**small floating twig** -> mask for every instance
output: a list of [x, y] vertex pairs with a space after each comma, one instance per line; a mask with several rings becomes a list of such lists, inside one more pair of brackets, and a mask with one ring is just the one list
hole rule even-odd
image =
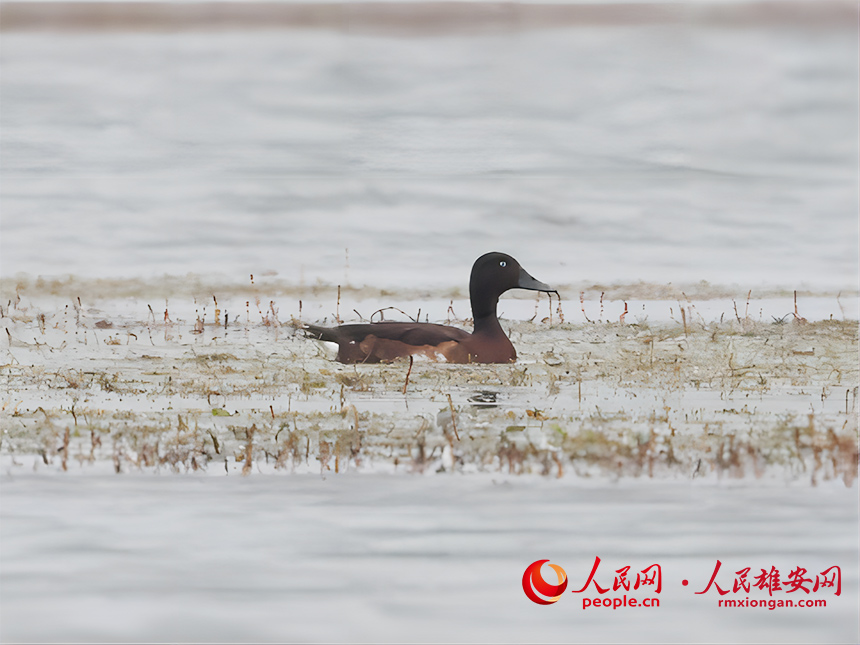
[[384, 316], [383, 312], [389, 310], [393, 310], [397, 311], [401, 313], [408, 318], [413, 322], [417, 322], [417, 320], [413, 318], [403, 310], [393, 306], [389, 306], [377, 310], [371, 314], [370, 321], [373, 322], [373, 318], [376, 314], [380, 314], [380, 321], [384, 321]]

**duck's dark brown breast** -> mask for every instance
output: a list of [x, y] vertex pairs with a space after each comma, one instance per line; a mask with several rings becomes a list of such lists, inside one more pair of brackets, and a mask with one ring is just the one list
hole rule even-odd
[[460, 351], [466, 356], [466, 360], [456, 360], [448, 362], [481, 363], [505, 363], [514, 362], [517, 356], [516, 351], [511, 342], [504, 333], [491, 336], [477, 334], [473, 334], [467, 339], [460, 342]]

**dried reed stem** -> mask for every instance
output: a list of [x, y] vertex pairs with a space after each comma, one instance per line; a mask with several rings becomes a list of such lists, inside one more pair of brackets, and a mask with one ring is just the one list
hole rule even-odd
[[580, 294], [581, 309], [584, 317], [586, 321], [590, 323], [592, 322], [587, 316], [584, 305], [584, 292], [583, 290]]
[[409, 367], [406, 375], [404, 384], [402, 390], [403, 394], [406, 394], [409, 381], [414, 361], [413, 355], [409, 355]]
[[254, 435], [257, 429], [255, 423], [248, 431], [248, 440], [242, 474], [244, 476], [251, 474], [252, 464], [252, 456]]
[[70, 431], [68, 425], [65, 429], [63, 438], [62, 459], [61, 465], [63, 471], [67, 471], [67, 464], [69, 448], [70, 438]]
[[455, 415], [455, 411], [454, 411], [452, 399], [450, 394], [447, 394], [447, 399], [448, 399], [451, 416], [452, 424], [455, 436], [459, 442], [460, 440], [456, 423]]

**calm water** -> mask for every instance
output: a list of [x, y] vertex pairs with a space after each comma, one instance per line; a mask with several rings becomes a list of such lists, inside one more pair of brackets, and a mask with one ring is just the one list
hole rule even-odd
[[[857, 643], [857, 489], [831, 485], [814, 488], [773, 483], [741, 486], [676, 482], [598, 482], [521, 478], [508, 481], [477, 477], [277, 477], [63, 477], [28, 476], [2, 479], [2, 636], [4, 641], [360, 642]], [[582, 610], [581, 594], [568, 593], [553, 607], [542, 607], [525, 600], [521, 585], [524, 568], [534, 560], [548, 558], [566, 568], [572, 590], [583, 586], [596, 555], [602, 559], [596, 580], [611, 587], [615, 569], [630, 565], [633, 572], [657, 562], [664, 573], [660, 608]], [[719, 608], [715, 589], [701, 596], [718, 558], [724, 563], [717, 584], [731, 585], [736, 570], [749, 566], [754, 574], [774, 566], [785, 574], [799, 565], [815, 573], [838, 563], [843, 569], [843, 594], [810, 594], [827, 602], [827, 607], [781, 609]], [[793, 595], [774, 591], [774, 598], [790, 599]], [[769, 598], [755, 588], [750, 598]]]
[[372, 37], [330, 32], [3, 34], [0, 139], [2, 143], [2, 273], [122, 276], [198, 273], [247, 282], [247, 274], [276, 272], [285, 279], [379, 285], [463, 285], [473, 258], [489, 249], [509, 250], [544, 281], [692, 281], [841, 289], [858, 284], [857, 29], [650, 27], [593, 27], [434, 37]]

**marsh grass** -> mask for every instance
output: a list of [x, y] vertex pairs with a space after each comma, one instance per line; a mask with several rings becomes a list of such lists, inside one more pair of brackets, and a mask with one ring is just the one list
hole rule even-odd
[[[354, 470], [390, 470], [407, 473], [496, 472], [564, 477], [761, 477], [773, 475], [816, 482], [837, 478], [851, 486], [857, 475], [858, 323], [852, 319], [808, 321], [801, 310], [784, 319], [762, 320], [749, 296], [719, 321], [707, 321], [686, 291], [677, 301], [668, 322], [632, 321], [625, 302], [622, 316], [610, 315], [603, 288], [591, 301], [581, 292], [582, 323], [565, 321], [560, 301], [552, 318], [505, 322], [521, 361], [512, 365], [449, 365], [407, 360], [383, 365], [342, 365], [329, 360], [280, 318], [276, 295], [256, 283], [231, 299], [226, 288], [184, 306], [174, 298], [161, 317], [143, 303], [139, 315], [103, 311], [84, 299], [61, 300], [52, 294], [70, 285], [45, 284], [37, 305], [20, 284], [0, 311], [6, 337], [0, 374], [4, 383], [1, 450], [7, 468], [31, 467], [68, 471], [110, 464], [115, 472], [317, 472], [327, 477]], [[222, 312], [243, 310], [245, 315], [222, 324]], [[200, 305], [214, 302], [214, 317]], [[344, 288], [341, 297], [354, 296], [355, 290]]]

